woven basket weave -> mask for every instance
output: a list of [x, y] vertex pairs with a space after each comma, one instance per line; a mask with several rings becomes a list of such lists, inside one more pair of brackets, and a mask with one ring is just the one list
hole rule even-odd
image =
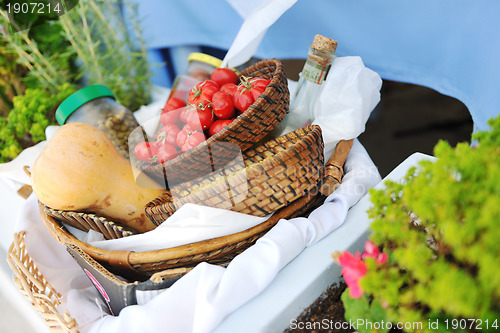
[[7, 258], [7, 261], [14, 274], [14, 281], [25, 297], [44, 319], [51, 332], [58, 332], [77, 333], [78, 329], [76, 321], [70, 316], [68, 312], [60, 313], [57, 308], [61, 301], [61, 295], [51, 286], [38, 269], [27, 251], [24, 240], [25, 232], [15, 233]]
[[[133, 161], [135, 166], [157, 180], [164, 182], [167, 178], [169, 185], [178, 184], [204, 175], [213, 171], [212, 149], [216, 149], [217, 163], [224, 165], [231, 161], [235, 155], [248, 149], [274, 129], [284, 117], [289, 107], [289, 90], [283, 64], [278, 59], [269, 59], [261, 61], [241, 72], [241, 75], [248, 77], [260, 77], [272, 80], [265, 91], [244, 113], [240, 115], [224, 129], [209, 138], [203, 143], [171, 160], [164, 163], [149, 163]], [[216, 145], [220, 142], [230, 143], [233, 145]]]
[[[332, 192], [340, 183], [342, 176], [342, 168], [353, 141], [349, 141], [341, 141], [338, 145], [328, 163], [326, 169], [331, 172], [325, 177], [319, 187], [314, 188], [303, 196], [280, 209], [267, 220], [256, 226], [241, 232], [226, 236], [166, 249], [145, 252], [123, 251], [108, 251], [94, 247], [75, 238], [64, 226], [65, 220], [60, 217], [54, 217], [45, 206], [40, 204], [40, 214], [44, 223], [49, 231], [62, 245], [73, 245], [78, 247], [112, 272], [124, 276], [143, 280], [156, 272], [172, 268], [193, 266], [201, 262], [217, 263], [229, 260], [253, 244], [282, 218], [290, 218], [298, 216], [307, 216], [308, 212], [322, 203], [326, 195]], [[327, 191], [321, 191], [328, 182]]]
[[[310, 192], [277, 212], [267, 221], [247, 231], [238, 234], [170, 249], [141, 253], [127, 252], [119, 254], [127, 262], [114, 267], [110, 264], [111, 252], [90, 247], [74, 238], [64, 227], [62, 221], [67, 222], [67, 214], [58, 214], [55, 218], [45, 206], [40, 206], [42, 219], [52, 234], [59, 242], [68, 246], [78, 248], [109, 267], [121, 270], [125, 266], [130, 266], [134, 272], [142, 272], [137, 276], [152, 275], [155, 271], [162, 275], [163, 267], [187, 267], [203, 261], [215, 264], [226, 263], [251, 244], [273, 226], [282, 218], [291, 218], [299, 216], [307, 216], [311, 210], [322, 204], [326, 196], [330, 193], [339, 185], [343, 174], [342, 167], [352, 145], [352, 140], [341, 141], [328, 161], [326, 168], [328, 174], [323, 179], [319, 192], [314, 193]], [[77, 333], [78, 329], [76, 322], [67, 312], [61, 313], [57, 307], [61, 302], [61, 295], [57, 293], [39, 271], [30, 256], [24, 244], [24, 232], [15, 233], [13, 242], [9, 249], [7, 260], [15, 276], [15, 281], [21, 291], [46, 322], [51, 332], [60, 332]], [[96, 224], [106, 222], [100, 219], [94, 219]]]
[[111, 239], [116, 239], [129, 236], [137, 233], [137, 231], [109, 220], [105, 218], [89, 213], [65, 211], [52, 209], [48, 207], [45, 207], [46, 214], [63, 221], [71, 226], [87, 232], [91, 230], [97, 231], [103, 234], [104, 238], [108, 240]]
[[318, 186], [318, 181], [324, 177], [324, 167], [323, 144], [321, 130], [319, 126], [314, 125], [303, 128], [267, 142], [262, 145], [244, 152], [242, 158], [230, 164], [219, 171], [173, 187], [170, 195], [160, 197], [148, 204], [145, 211], [148, 216], [155, 224], [159, 225], [185, 203], [194, 203], [223, 209], [227, 209], [256, 216], [265, 216], [276, 211], [301, 197], [307, 192]]

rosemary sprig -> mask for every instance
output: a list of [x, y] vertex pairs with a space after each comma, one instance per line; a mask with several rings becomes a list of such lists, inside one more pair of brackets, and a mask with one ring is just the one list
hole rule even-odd
[[[107, 85], [117, 98], [119, 102], [134, 112], [142, 105], [149, 103], [150, 99], [150, 72], [146, 57], [146, 47], [142, 38], [140, 26], [135, 16], [137, 10], [127, 1], [123, 5], [122, 1], [114, 0], [106, 1], [82, 0], [75, 7], [60, 19], [67, 38], [72, 45], [82, 63], [81, 70], [89, 84], [97, 83]], [[134, 40], [130, 38], [126, 23], [129, 22], [134, 33]], [[122, 5], [126, 6], [128, 17], [123, 17], [120, 9]], [[139, 51], [134, 44], [135, 40], [139, 46]]]
[[[12, 27], [9, 32], [2, 33], [1, 38], [5, 40], [7, 51], [17, 55], [19, 63], [27, 68], [41, 83], [44, 83], [54, 90], [59, 85], [69, 80], [65, 72], [56, 69], [51, 63], [48, 57], [42, 54], [36, 44], [28, 35], [27, 30], [24, 30], [14, 33]], [[0, 25], [7, 28], [11, 24], [9, 21], [8, 15], [4, 10], [0, 10]], [[15, 23], [12, 24], [15, 29]]]

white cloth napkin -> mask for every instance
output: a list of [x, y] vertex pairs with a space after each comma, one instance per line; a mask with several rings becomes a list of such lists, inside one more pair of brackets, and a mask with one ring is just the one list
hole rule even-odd
[[44, 276], [63, 296], [63, 303], [60, 309], [68, 309], [71, 316], [77, 321], [80, 332], [210, 332], [230, 314], [246, 302], [260, 293], [273, 279], [280, 270], [306, 247], [310, 246], [340, 226], [345, 219], [348, 209], [353, 205], [373, 186], [381, 180], [377, 169], [360, 143], [356, 139], [345, 163], [346, 174], [340, 187], [326, 199], [325, 203], [311, 214], [308, 218], [297, 218], [289, 220], [282, 220], [253, 246], [235, 258], [227, 268], [203, 263], [199, 265], [169, 288], [159, 293], [150, 300], [138, 305], [126, 307], [116, 318], [102, 313], [98, 293], [93, 288], [85, 275], [64, 248], [49, 233], [42, 224], [39, 216], [36, 197], [33, 195], [28, 199], [16, 224], [16, 231], [26, 230], [26, 244], [28, 251]]
[[358, 137], [365, 129], [365, 125], [372, 111], [380, 100], [380, 91], [382, 84], [382, 80], [378, 74], [372, 70], [364, 66], [362, 59], [357, 56], [348, 56], [346, 57], [338, 57], [334, 59], [329, 73], [324, 83], [318, 99], [314, 106], [313, 113], [313, 123], [321, 126], [323, 133], [323, 139], [326, 147], [334, 147], [341, 140], [347, 140]]
[[[263, 0], [245, 19], [236, 37], [224, 58], [221, 67], [236, 67], [250, 60], [257, 50], [268, 28], [286, 11], [298, 0]], [[236, 8], [240, 8], [238, 5]]]
[[22, 151], [13, 161], [6, 163], [0, 163], [0, 178], [6, 181], [12, 182], [9, 184], [16, 185], [12, 188], [17, 191], [19, 187], [25, 184], [32, 184], [29, 176], [23, 169], [24, 166], [32, 166], [34, 162], [45, 146], [47, 141], [43, 141]]
[[163, 223], [155, 229], [149, 232], [113, 240], [106, 240], [90, 242], [91, 245], [106, 250], [122, 250], [140, 252], [158, 250], [182, 245], [213, 238], [233, 234], [247, 229], [259, 224], [267, 219], [267, 217], [258, 217], [226, 210], [192, 204], [185, 204]]

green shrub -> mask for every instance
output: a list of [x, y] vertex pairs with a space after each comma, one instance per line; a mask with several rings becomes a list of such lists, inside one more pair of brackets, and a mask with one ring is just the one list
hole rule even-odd
[[[435, 332], [462, 331], [497, 331], [500, 326], [500, 117], [490, 121], [491, 131], [476, 133], [472, 139], [478, 142], [472, 146], [464, 142], [453, 148], [445, 142], [439, 142], [433, 151], [438, 161], [424, 161], [409, 171], [402, 183], [387, 182], [384, 190], [371, 190], [371, 199], [374, 205], [369, 214], [372, 221], [370, 240], [383, 247], [389, 258], [387, 263], [380, 265], [371, 258], [364, 259], [368, 272], [358, 281], [364, 295], [357, 298], [349, 297], [348, 289], [342, 296], [346, 310], [346, 318], [354, 321], [358, 319], [406, 324], [403, 331]], [[377, 330], [364, 326], [357, 329], [362, 332], [388, 331], [387, 326]]]
[[45, 130], [47, 126], [56, 124], [55, 119], [55, 110], [62, 101], [76, 91], [76, 86], [66, 83], [60, 86], [56, 94], [42, 88], [27, 88], [24, 94], [13, 97], [13, 107], [7, 118], [0, 118], [0, 163], [7, 162], [15, 157], [25, 148], [46, 139], [45, 134]]

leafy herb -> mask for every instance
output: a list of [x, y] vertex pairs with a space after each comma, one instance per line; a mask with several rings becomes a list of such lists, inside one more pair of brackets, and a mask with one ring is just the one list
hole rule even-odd
[[[123, 12], [130, 15], [124, 16], [120, 10], [122, 2], [117, 0], [103, 1], [90, 0], [79, 2], [76, 7], [67, 14], [60, 17], [60, 21], [64, 30], [66, 37], [73, 47], [82, 63], [80, 75], [90, 84], [102, 84], [108, 86], [120, 103], [133, 111], [137, 110], [140, 106], [150, 102], [150, 73], [146, 57], [146, 50], [139, 22], [137, 18], [137, 8], [128, 1], [123, 1], [124, 5]], [[126, 23], [128, 21], [132, 31], [128, 30]]]
[[[474, 147], [464, 142], [453, 148], [443, 141], [437, 144], [434, 150], [437, 162], [424, 161], [409, 171], [403, 183], [387, 182], [385, 190], [371, 190], [371, 199], [374, 205], [369, 214], [373, 220], [371, 240], [382, 246], [389, 257], [388, 263], [378, 266], [373, 259], [366, 260], [367, 272], [360, 280], [363, 296], [354, 299], [346, 292], [342, 298], [345, 304], [347, 318], [354, 320], [366, 318], [367, 313], [376, 313], [377, 321], [411, 323], [420, 323], [420, 329], [404, 327], [406, 331], [436, 332], [435, 327], [429, 324], [438, 321], [440, 332], [453, 331], [452, 321], [474, 318], [483, 322], [482, 329], [488, 319], [490, 331], [495, 320], [500, 325], [500, 232], [498, 225], [500, 218], [500, 117], [490, 121], [491, 131], [479, 132], [472, 137], [479, 142]], [[357, 327], [362, 333], [374, 330]]]
[[[53, 113], [56, 107], [72, 92], [83, 86], [90, 84], [103, 84], [109, 87], [120, 103], [133, 111], [150, 102], [150, 75], [145, 46], [142, 36], [136, 7], [129, 1], [112, 0], [108, 1], [87, 0], [81, 1], [71, 10], [58, 19], [39, 24], [44, 18], [26, 17], [33, 25], [32, 29], [21, 30], [12, 25], [5, 10], [0, 10], [0, 162], [6, 162], [16, 157], [21, 150], [45, 138], [44, 132], [47, 125], [54, 123]], [[72, 8], [76, 1], [63, 1]]]
[[76, 87], [66, 82], [58, 88], [58, 92], [55, 95], [51, 92], [42, 88], [27, 88], [24, 94], [14, 97], [13, 102], [14, 107], [9, 114], [7, 119], [0, 117], [0, 149], [1, 153], [0, 162], [5, 162], [16, 157], [20, 153], [22, 149], [35, 143], [45, 140], [45, 127], [55, 124], [55, 119], [54, 114], [57, 107], [61, 102], [75, 91]]

